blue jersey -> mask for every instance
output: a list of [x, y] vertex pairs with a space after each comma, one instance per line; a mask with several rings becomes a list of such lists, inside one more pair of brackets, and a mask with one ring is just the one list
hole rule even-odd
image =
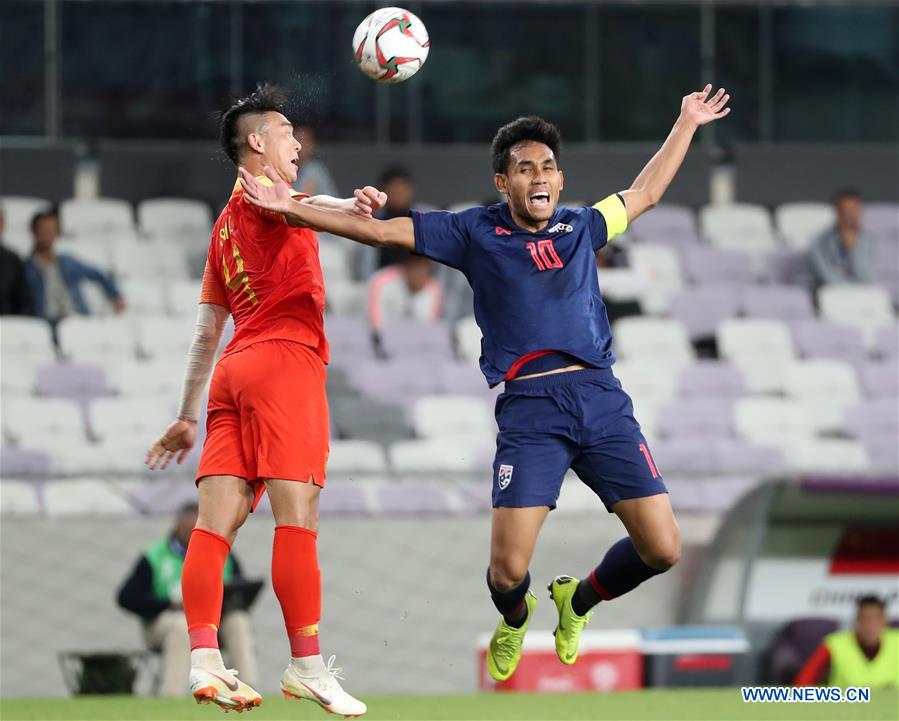
[[570, 355], [595, 368], [609, 368], [615, 360], [611, 347], [611, 332], [598, 281], [595, 253], [626, 227], [626, 214], [620, 196], [611, 196], [594, 207], [557, 209], [545, 228], [535, 233], [516, 226], [506, 203], [454, 212], [412, 212], [417, 253], [463, 271], [474, 292], [474, 316], [483, 336], [480, 365], [490, 387], [504, 380], [516, 363], [540, 351], [554, 351]]

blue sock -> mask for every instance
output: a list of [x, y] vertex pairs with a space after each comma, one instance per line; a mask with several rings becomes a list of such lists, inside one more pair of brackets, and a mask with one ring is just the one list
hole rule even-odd
[[527, 607], [524, 600], [530, 584], [530, 576], [529, 571], [520, 585], [508, 591], [500, 591], [494, 587], [490, 577], [490, 572], [488, 567], [487, 576], [487, 583], [494, 605], [509, 625], [515, 628], [520, 628], [523, 624], [527, 617]]
[[601, 562], [586, 578], [581, 580], [572, 599], [572, 608], [576, 614], [583, 615], [601, 601], [618, 597], [634, 589], [644, 581], [663, 572], [646, 565], [640, 557], [629, 537], [625, 537], [612, 545]]

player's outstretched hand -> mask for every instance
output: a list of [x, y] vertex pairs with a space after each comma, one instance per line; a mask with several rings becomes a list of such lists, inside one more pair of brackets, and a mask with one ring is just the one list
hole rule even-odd
[[713, 86], [708, 83], [702, 91], [692, 93], [683, 97], [680, 116], [694, 122], [697, 126], [701, 126], [724, 117], [729, 114], [731, 108], [726, 107], [730, 98], [729, 94], [725, 94], [725, 89], [721, 88], [709, 98]]
[[197, 430], [195, 422], [178, 419], [171, 423], [163, 434], [148, 450], [145, 463], [151, 470], [160, 469], [165, 469], [174, 457], [179, 465], [181, 464], [195, 443]]
[[245, 192], [245, 197], [253, 203], [265, 209], [278, 213], [285, 213], [291, 210], [292, 199], [290, 189], [287, 185], [269, 166], [264, 166], [265, 175], [272, 181], [272, 186], [266, 186], [261, 183], [242, 167], [238, 169], [239, 176]]
[[374, 213], [386, 204], [387, 194], [372, 186], [365, 186], [364, 188], [354, 190], [355, 202], [353, 213], [370, 219]]

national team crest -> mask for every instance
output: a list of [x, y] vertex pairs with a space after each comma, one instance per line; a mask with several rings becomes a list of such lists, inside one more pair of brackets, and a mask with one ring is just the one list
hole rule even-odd
[[513, 466], [511, 465], [502, 464], [499, 468], [498, 475], [498, 483], [500, 490], [504, 490], [511, 483], [513, 470]]

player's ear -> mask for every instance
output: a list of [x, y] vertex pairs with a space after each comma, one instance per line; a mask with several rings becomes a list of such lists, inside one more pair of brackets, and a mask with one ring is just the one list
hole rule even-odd
[[495, 186], [498, 192], [505, 194], [507, 193], [507, 184], [508, 180], [506, 174], [495, 173], [494, 178]]
[[259, 133], [254, 132], [248, 134], [247, 139], [247, 143], [250, 148], [254, 151], [260, 154], [264, 152], [264, 146], [262, 138]]
[[560, 181], [559, 186], [559, 191], [563, 190], [564, 184], [564, 175], [563, 171], [559, 170], [558, 172]]

